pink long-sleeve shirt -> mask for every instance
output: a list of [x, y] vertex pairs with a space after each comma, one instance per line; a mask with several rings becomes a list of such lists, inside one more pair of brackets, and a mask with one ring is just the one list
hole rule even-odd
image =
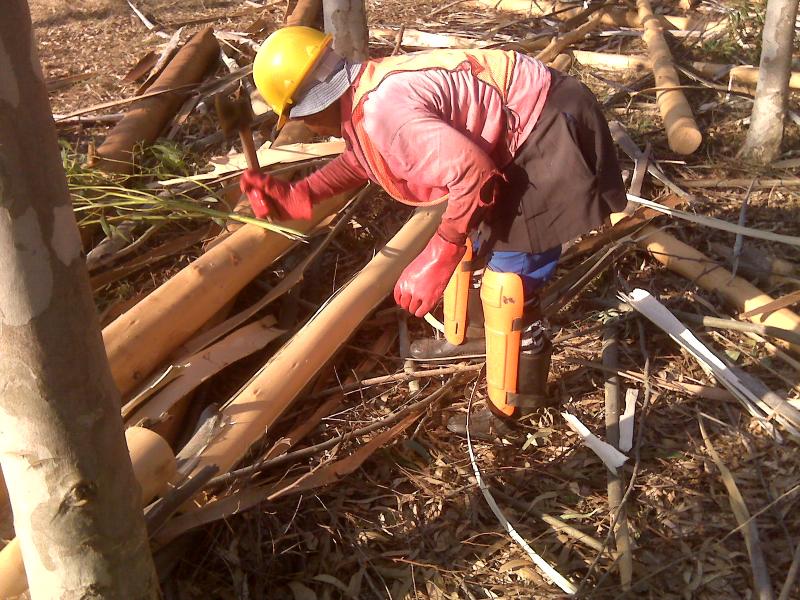
[[[437, 202], [446, 196], [448, 203], [438, 234], [452, 243], [462, 244], [470, 230], [475, 212], [492, 198], [481, 198], [481, 191], [488, 181], [507, 165], [533, 129], [545, 103], [551, 78], [549, 69], [538, 60], [522, 55], [517, 55], [505, 105], [498, 90], [466, 70], [449, 71], [435, 68], [417, 71], [401, 71], [389, 75], [369, 95], [363, 104], [363, 130], [384, 160], [394, 183], [404, 196], [399, 200], [421, 205]], [[361, 140], [352, 122], [353, 87], [342, 96], [342, 132], [348, 149], [329, 166], [332, 178], [370, 180], [380, 183], [366, 159]], [[328, 179], [325, 167], [319, 173], [321, 179]]]

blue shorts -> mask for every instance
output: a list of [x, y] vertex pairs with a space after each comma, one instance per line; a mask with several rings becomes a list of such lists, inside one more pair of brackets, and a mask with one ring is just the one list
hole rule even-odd
[[556, 270], [561, 253], [561, 246], [559, 245], [544, 252], [535, 254], [511, 251], [494, 251], [489, 254], [488, 268], [497, 272], [504, 272], [515, 273], [521, 276], [526, 300], [535, 295], [553, 276]]

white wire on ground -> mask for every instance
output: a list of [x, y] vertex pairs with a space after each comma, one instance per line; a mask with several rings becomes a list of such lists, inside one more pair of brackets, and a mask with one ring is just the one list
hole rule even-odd
[[572, 583], [559, 573], [544, 559], [533, 550], [514, 528], [505, 516], [495, 501], [483, 479], [478, 466], [474, 452], [470, 435], [470, 416], [474, 395], [478, 379], [468, 402], [466, 421], [466, 431], [469, 457], [479, 487], [492, 512], [510, 536], [527, 554], [544, 575], [566, 593], [572, 595], [576, 593], [577, 589]]

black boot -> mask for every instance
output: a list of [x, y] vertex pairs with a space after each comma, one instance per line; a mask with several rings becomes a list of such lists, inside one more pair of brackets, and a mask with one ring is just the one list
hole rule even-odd
[[543, 346], [534, 353], [524, 351], [520, 353], [518, 372], [518, 390], [516, 394], [509, 394], [508, 403], [520, 409], [515, 413], [521, 416], [528, 414], [537, 409], [556, 405], [559, 401], [556, 397], [548, 395], [547, 385], [553, 347], [549, 339], [545, 339]]
[[[488, 406], [473, 411], [470, 416], [469, 423], [470, 438], [483, 441], [496, 442], [503, 440], [518, 442], [524, 440], [524, 433], [521, 429], [514, 427], [514, 421], [512, 417], [501, 416], [490, 409], [491, 403], [487, 400]], [[453, 415], [447, 422], [447, 428], [450, 432], [466, 438], [467, 426], [466, 413]]]
[[485, 354], [485, 339], [466, 340], [463, 344], [457, 345], [450, 344], [446, 339], [423, 338], [425, 339], [415, 340], [410, 346], [410, 353], [412, 357], [423, 360], [428, 359], [438, 359], [463, 356], [474, 355], [480, 356]]
[[471, 355], [485, 355], [484, 324], [483, 311], [479, 288], [470, 288], [468, 297], [467, 320], [467, 329], [464, 343], [459, 345], [450, 344], [446, 339], [425, 338], [412, 342], [410, 346], [410, 353], [412, 357], [423, 360], [428, 359], [438, 359]]
[[[506, 439], [517, 442], [524, 438], [524, 431], [514, 428], [516, 418], [529, 415], [539, 409], [556, 405], [559, 399], [547, 394], [547, 382], [553, 348], [550, 340], [545, 340], [543, 345], [536, 353], [520, 352], [518, 372], [518, 393], [508, 395], [508, 403], [516, 408], [513, 416], [509, 417], [493, 410], [491, 404], [487, 399], [488, 405], [472, 414], [470, 420], [470, 436], [478, 440], [491, 441]], [[448, 421], [446, 429], [460, 436], [466, 436], [467, 425], [465, 413], [451, 417]]]

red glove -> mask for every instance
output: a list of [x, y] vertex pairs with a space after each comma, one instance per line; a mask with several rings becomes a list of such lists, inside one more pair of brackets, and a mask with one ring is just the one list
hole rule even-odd
[[422, 317], [432, 309], [442, 295], [452, 274], [465, 253], [465, 245], [454, 244], [444, 239], [437, 231], [424, 249], [405, 269], [396, 283], [394, 290], [394, 298], [398, 305], [415, 316]]
[[309, 192], [309, 186], [305, 179], [295, 183], [289, 183], [258, 171], [248, 169], [241, 174], [240, 185], [242, 192], [246, 195], [256, 217], [261, 218], [271, 215], [280, 220], [307, 220], [311, 218], [312, 210], [312, 202]]
[[301, 220], [310, 220], [313, 205], [325, 199], [356, 188], [366, 183], [367, 178], [351, 151], [347, 151], [306, 178], [294, 183], [289, 183], [254, 170], [247, 170], [241, 175], [240, 184], [242, 192], [247, 196], [256, 217], [261, 218], [271, 215], [280, 220], [294, 219]]

